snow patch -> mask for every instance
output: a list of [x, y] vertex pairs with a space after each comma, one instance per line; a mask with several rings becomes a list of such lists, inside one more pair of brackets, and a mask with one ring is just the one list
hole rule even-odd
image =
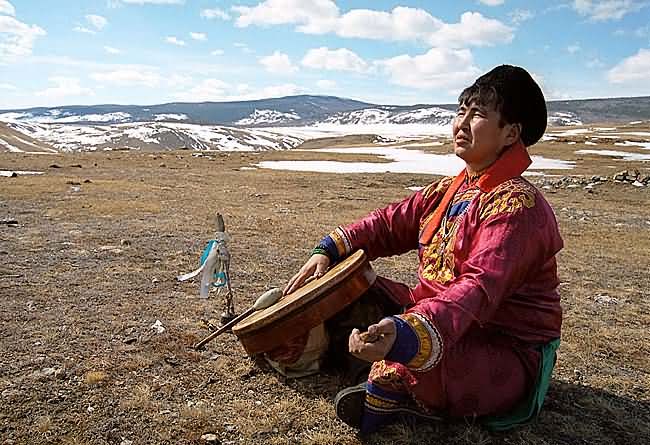
[[10, 144], [4, 140], [0, 139], [0, 146], [2, 146], [8, 149], [9, 152], [14, 152], [19, 153], [24, 151]]
[[44, 173], [45, 172], [33, 171], [24, 171], [4, 170], [0, 170], [0, 177], [11, 177], [15, 174], [20, 176], [21, 175], [39, 175]]
[[608, 150], [597, 150], [585, 149], [576, 151], [577, 154], [592, 154], [596, 155], [605, 156], [618, 157], [625, 161], [645, 161], [650, 160], [650, 154], [631, 153], [622, 151]]
[[157, 121], [177, 121], [188, 120], [188, 116], [185, 114], [173, 114], [169, 113], [171, 114], [155, 114], [154, 116], [154, 120]]
[[248, 125], [273, 124], [289, 122], [295, 120], [299, 120], [302, 118], [295, 113], [285, 113], [274, 110], [264, 109], [255, 109], [248, 117], [240, 119], [234, 124], [243, 126]]
[[[450, 176], [455, 175], [465, 167], [465, 162], [453, 154], [443, 155], [427, 153], [422, 151], [387, 147], [339, 147], [335, 148], [308, 150], [326, 153], [372, 154], [393, 162], [376, 163], [370, 162], [315, 161], [264, 161], [257, 164], [257, 167], [280, 170], [338, 173], [405, 173], [428, 174]], [[539, 170], [556, 169], [570, 169], [575, 165], [573, 162], [532, 156], [533, 163], [530, 168]]]

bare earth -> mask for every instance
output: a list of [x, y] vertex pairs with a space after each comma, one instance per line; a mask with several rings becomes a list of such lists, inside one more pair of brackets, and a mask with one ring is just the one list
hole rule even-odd
[[[391, 427], [362, 441], [335, 417], [332, 401], [342, 384], [338, 375], [322, 375], [289, 382], [253, 363], [233, 335], [223, 335], [199, 354], [190, 346], [209, 333], [201, 319], [218, 319], [224, 304], [220, 299], [198, 300], [198, 279], [180, 284], [174, 277], [197, 267], [200, 251], [213, 235], [215, 212], [222, 212], [231, 235], [232, 277], [238, 313], [244, 310], [266, 289], [282, 285], [305, 261], [309, 250], [326, 232], [411, 193], [405, 187], [426, 185], [436, 177], [404, 174], [366, 174], [346, 175], [239, 169], [263, 160], [331, 159], [333, 155], [307, 152], [214, 153], [198, 158], [188, 151], [158, 153], [112, 152], [61, 155], [0, 153], [0, 169], [45, 171], [41, 176], [0, 177], [0, 395], [0, 444], [288, 444], [605, 444], [650, 444], [650, 208], [650, 188], [611, 181], [617, 171], [635, 168], [647, 176], [649, 163], [619, 161], [602, 157], [573, 154], [578, 145], [538, 144], [531, 152], [578, 162], [576, 170], [549, 173], [574, 176], [585, 181], [574, 187], [547, 187], [544, 192], [556, 211], [566, 245], [559, 258], [565, 319], [558, 363], [543, 412], [536, 423], [507, 433], [491, 434], [471, 422]], [[417, 259], [414, 254], [374, 262], [378, 273], [414, 284]], [[611, 178], [589, 190], [583, 187], [594, 174]], [[166, 331], [159, 334], [150, 327], [159, 319]], [[541, 187], [550, 179], [529, 178]], [[340, 160], [367, 159], [340, 155]], [[436, 147], [438, 152], [450, 151], [450, 147]]]

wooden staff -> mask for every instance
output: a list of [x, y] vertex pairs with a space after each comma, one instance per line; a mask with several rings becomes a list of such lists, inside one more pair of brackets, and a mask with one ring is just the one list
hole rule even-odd
[[194, 349], [197, 350], [201, 349], [206, 344], [229, 329], [234, 325], [254, 312], [264, 309], [273, 305], [282, 297], [282, 290], [278, 288], [274, 288], [261, 295], [256, 301], [253, 306], [221, 327], [210, 335], [194, 345]]

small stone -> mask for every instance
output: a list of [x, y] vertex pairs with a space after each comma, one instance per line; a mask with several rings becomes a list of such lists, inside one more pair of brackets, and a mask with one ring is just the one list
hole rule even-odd
[[207, 442], [217, 442], [218, 439], [216, 435], [212, 433], [206, 433], [201, 436], [201, 440]]
[[594, 297], [594, 301], [599, 304], [618, 304], [619, 300], [617, 298], [604, 294], [599, 294]]
[[639, 187], [643, 187], [646, 185], [641, 182], [640, 182], [637, 180], [632, 183], [633, 186]]
[[43, 368], [41, 371], [41, 375], [45, 377], [47, 377], [55, 375], [56, 371], [56, 369], [54, 368]]
[[120, 245], [125, 246], [129, 246], [131, 245], [131, 241], [127, 239], [121, 239], [120, 241]]
[[159, 279], [155, 277], [151, 280], [152, 284], [155, 284], [159, 282]]
[[156, 321], [150, 328], [154, 330], [159, 334], [161, 334], [165, 332], [165, 328], [163, 326], [161, 321], [160, 320], [156, 320]]

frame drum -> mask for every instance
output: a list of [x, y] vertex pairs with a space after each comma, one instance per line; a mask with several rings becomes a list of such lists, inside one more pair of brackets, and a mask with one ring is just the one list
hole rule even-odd
[[291, 339], [308, 332], [313, 328], [327, 320], [356, 300], [374, 283], [376, 276], [363, 250], [358, 250], [351, 255], [327, 271], [323, 276], [308, 283], [294, 292], [283, 297], [275, 304], [265, 309], [255, 312], [235, 325], [232, 329], [249, 355], [264, 353], [284, 344]]

